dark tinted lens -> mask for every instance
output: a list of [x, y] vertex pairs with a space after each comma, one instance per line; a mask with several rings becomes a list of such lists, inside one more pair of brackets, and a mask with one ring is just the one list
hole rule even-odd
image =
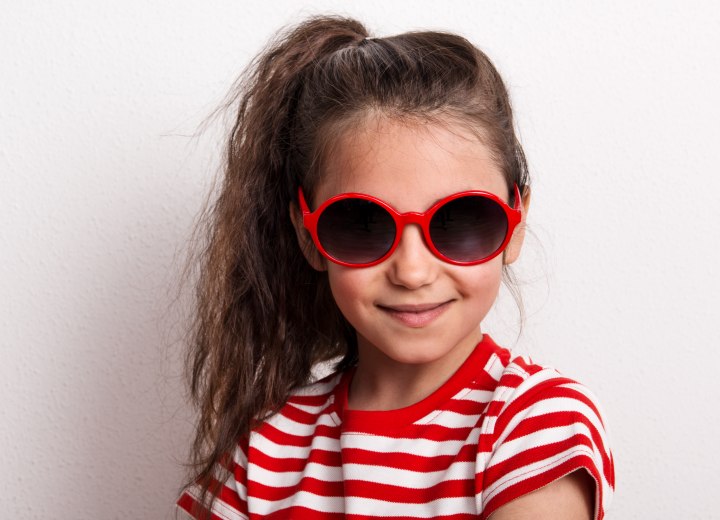
[[395, 240], [395, 225], [391, 215], [379, 205], [363, 199], [344, 199], [330, 205], [320, 216], [317, 226], [317, 232], [320, 243], [331, 256], [342, 261], [355, 264], [368, 263], [378, 259], [388, 252]]
[[443, 254], [454, 261], [469, 262], [480, 260], [489, 256], [498, 250], [504, 241], [508, 227], [507, 217], [502, 207], [495, 202], [487, 198], [478, 196], [468, 196], [453, 200], [444, 205], [434, 214], [430, 224], [430, 236], [436, 248]]

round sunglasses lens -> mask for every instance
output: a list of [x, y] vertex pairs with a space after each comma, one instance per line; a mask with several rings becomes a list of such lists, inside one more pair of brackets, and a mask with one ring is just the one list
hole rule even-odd
[[430, 223], [430, 236], [437, 250], [450, 259], [461, 262], [471, 262], [481, 260], [490, 256], [498, 250], [504, 242], [508, 228], [508, 223], [506, 215], [502, 207], [491, 199], [478, 196], [466, 196], [451, 201], [442, 206], [433, 216]]
[[353, 264], [370, 263], [380, 258], [389, 251], [395, 239], [395, 224], [391, 215], [382, 207], [370, 201], [359, 199], [345, 199], [336, 202], [327, 207], [319, 217], [317, 225], [317, 233], [320, 242], [329, 255], [338, 260]]

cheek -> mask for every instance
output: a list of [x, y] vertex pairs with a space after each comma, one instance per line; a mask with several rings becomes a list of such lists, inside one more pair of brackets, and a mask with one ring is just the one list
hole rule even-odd
[[502, 280], [502, 258], [499, 256], [489, 262], [475, 266], [461, 268], [456, 277], [458, 289], [464, 297], [474, 300], [477, 305], [487, 310], [494, 302], [497, 297]]
[[328, 276], [329, 282], [333, 296], [337, 305], [343, 314], [349, 319], [357, 305], [367, 299], [370, 293], [371, 281], [368, 275], [369, 268], [358, 269], [345, 267], [333, 264], [328, 266]]
[[460, 266], [454, 267], [454, 272], [456, 276], [465, 278], [479, 284], [495, 283], [496, 280], [502, 276], [502, 272], [503, 262], [502, 255], [498, 255], [490, 261], [472, 266]]

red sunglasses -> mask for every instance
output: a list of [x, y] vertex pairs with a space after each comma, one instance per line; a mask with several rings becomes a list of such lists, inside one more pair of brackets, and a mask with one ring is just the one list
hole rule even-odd
[[515, 228], [521, 220], [521, 199], [519, 189], [515, 184], [515, 203], [513, 209], [493, 193], [482, 191], [465, 191], [447, 196], [423, 213], [414, 212], [400, 213], [382, 200], [365, 194], [353, 193], [340, 194], [327, 200], [315, 211], [311, 212], [306, 202], [302, 188], [297, 189], [303, 217], [303, 223], [310, 233], [317, 248], [324, 257], [340, 265], [351, 267], [368, 267], [386, 260], [398, 246], [405, 225], [416, 224], [420, 226], [427, 246], [438, 258], [455, 265], [474, 265], [489, 261], [502, 252], [509, 242]]

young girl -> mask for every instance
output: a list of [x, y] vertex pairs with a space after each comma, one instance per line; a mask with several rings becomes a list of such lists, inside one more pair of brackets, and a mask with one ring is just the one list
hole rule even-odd
[[[210, 213], [210, 237], [203, 257], [197, 317], [189, 363], [192, 393], [201, 410], [193, 453], [194, 473], [178, 502], [179, 510], [193, 518], [234, 519], [428, 519], [586, 519], [603, 517], [614, 487], [613, 460], [594, 398], [583, 385], [497, 346], [480, 325], [496, 299], [504, 270], [520, 253], [531, 194], [525, 157], [516, 137], [506, 88], [489, 58], [462, 37], [440, 32], [418, 32], [373, 39], [358, 21], [334, 17], [315, 17], [278, 37], [255, 61], [238, 87], [239, 112], [228, 143], [223, 188]], [[318, 363], [341, 357], [332, 374], [313, 383], [312, 370]]]

